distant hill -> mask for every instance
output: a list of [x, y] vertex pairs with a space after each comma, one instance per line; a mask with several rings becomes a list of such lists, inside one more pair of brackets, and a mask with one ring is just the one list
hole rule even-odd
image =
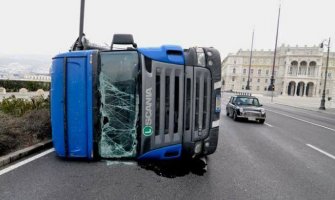
[[7, 74], [49, 74], [52, 58], [52, 56], [42, 55], [6, 55], [0, 54], [0, 73]]

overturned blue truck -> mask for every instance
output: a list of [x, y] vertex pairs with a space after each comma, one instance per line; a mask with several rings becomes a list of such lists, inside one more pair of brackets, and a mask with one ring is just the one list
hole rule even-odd
[[[51, 70], [51, 117], [53, 142], [57, 156], [68, 158], [104, 159], [130, 158], [140, 160], [167, 160], [202, 157], [214, 153], [217, 147], [219, 130], [220, 112], [221, 61], [219, 52], [213, 48], [201, 48], [197, 47], [186, 49], [177, 46], [167, 45], [156, 48], [138, 48], [133, 39], [132, 35], [122, 34], [114, 35], [112, 45], [106, 49], [89, 43], [83, 35], [83, 14], [81, 14], [80, 33], [78, 38], [70, 51], [58, 55], [53, 58]], [[114, 48], [121, 45], [125, 48]]]
[[[147, 159], [178, 159], [184, 156], [189, 157], [195, 157], [211, 154], [216, 150], [219, 130], [220, 108], [221, 69], [219, 52], [213, 48], [192, 48], [185, 50], [178, 46], [162, 46], [158, 48], [129, 48], [122, 50], [91, 50], [73, 51], [57, 55], [53, 59], [51, 75], [51, 114], [53, 142], [57, 154], [62, 157], [97, 158], [126, 158]], [[128, 43], [133, 43], [131, 38]]]

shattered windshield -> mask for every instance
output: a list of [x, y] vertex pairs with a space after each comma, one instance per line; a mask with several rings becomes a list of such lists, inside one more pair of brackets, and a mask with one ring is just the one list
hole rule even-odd
[[101, 117], [101, 136], [99, 142], [99, 152], [101, 157], [107, 158], [136, 157], [136, 124], [138, 112], [138, 94], [136, 86], [138, 67], [138, 55], [136, 51], [119, 51], [115, 52], [101, 52], [101, 71], [99, 75], [99, 89], [101, 96], [101, 105], [100, 109]]

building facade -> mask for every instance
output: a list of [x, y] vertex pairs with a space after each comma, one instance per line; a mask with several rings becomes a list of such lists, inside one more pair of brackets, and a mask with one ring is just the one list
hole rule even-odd
[[31, 81], [36, 81], [47, 82], [51, 82], [51, 76], [48, 74], [12, 74], [6, 73], [8, 74], [0, 73], [0, 80], [14, 80]]
[[[275, 95], [303, 96], [310, 97], [321, 97], [324, 86], [326, 64], [327, 54], [324, 49], [317, 47], [319, 46], [307, 47], [308, 46], [301, 47], [297, 46], [293, 47], [283, 45], [277, 48], [277, 52], [276, 61], [274, 69], [275, 89]], [[250, 62], [250, 50], [240, 50], [235, 54], [230, 54], [222, 61], [222, 67], [223, 91], [245, 91], [248, 79], [249, 66]], [[273, 50], [253, 50], [253, 53], [251, 61], [249, 85], [251, 93], [268, 94], [268, 88], [270, 84], [272, 72], [274, 52]], [[326, 97], [334, 97], [335, 93], [335, 52], [330, 52], [329, 59], [326, 88]]]
[[48, 74], [26, 74], [25, 76], [24, 74], [24, 79], [26, 80], [37, 81], [41, 81], [50, 82], [51, 80], [51, 76]]

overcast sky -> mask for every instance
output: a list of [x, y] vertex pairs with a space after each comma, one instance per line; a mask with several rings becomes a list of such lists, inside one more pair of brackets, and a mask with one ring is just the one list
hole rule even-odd
[[[164, 44], [177, 44], [185, 48], [192, 46], [213, 46], [220, 50], [223, 59], [229, 52], [235, 52], [239, 49], [250, 49], [252, 31], [255, 27], [255, 36], [254, 49], [273, 49], [274, 47], [279, 0], [141, 0], [86, 0], [85, 21], [84, 31], [88, 39], [97, 43], [110, 43], [114, 33], [131, 33], [140, 47], [151, 46], [158, 46]], [[67, 50], [78, 36], [79, 28], [79, 14], [80, 0], [0, 0], [0, 54], [42, 54], [53, 55]], [[303, 45], [317, 45], [325, 38], [332, 37], [335, 41], [335, 0], [282, 0], [282, 9], [278, 44]]]

